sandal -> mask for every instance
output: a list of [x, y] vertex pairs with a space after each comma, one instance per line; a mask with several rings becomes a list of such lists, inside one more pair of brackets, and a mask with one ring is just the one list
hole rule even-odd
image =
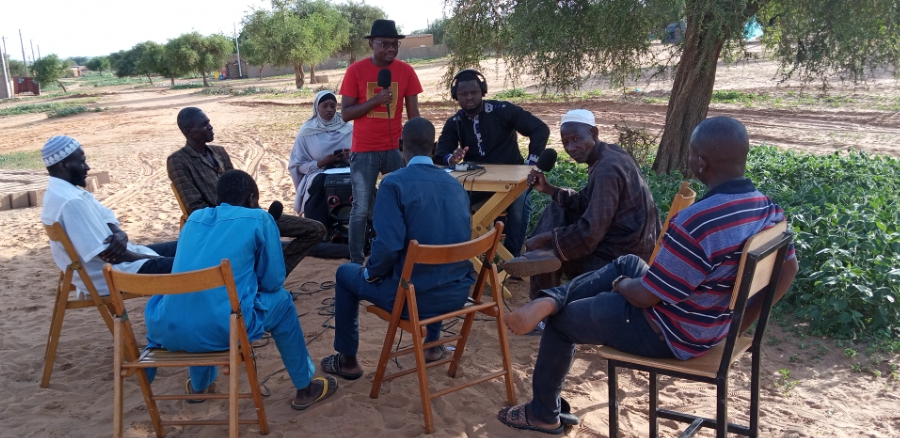
[[548, 434], [559, 435], [563, 433], [564, 425], [562, 424], [555, 428], [547, 428], [531, 425], [527, 419], [525, 404], [521, 404], [516, 406], [501, 409], [498, 414], [498, 419], [503, 423], [512, 428], [542, 432]]
[[[191, 385], [191, 380], [190, 378], [186, 381], [185, 388], [186, 394], [208, 394], [208, 388], [202, 391], [198, 392], [194, 392]], [[186, 399], [187, 403], [193, 404], [197, 404], [202, 403], [206, 401], [206, 399]]]
[[568, 402], [564, 398], [560, 397], [561, 409], [559, 416], [560, 421], [562, 425], [576, 425], [580, 424], [580, 419], [575, 415], [571, 413], [571, 408]]
[[323, 377], [317, 377], [312, 380], [315, 381], [323, 381], [322, 393], [314, 400], [305, 404], [299, 404], [292, 400], [291, 403], [291, 407], [296, 410], [304, 410], [316, 403], [329, 397], [335, 393], [338, 387], [338, 382], [334, 377], [328, 376]]
[[336, 354], [323, 358], [320, 364], [323, 371], [327, 373], [336, 375], [347, 380], [356, 380], [363, 376], [364, 372], [360, 372], [355, 374], [351, 374], [343, 371], [340, 366], [340, 359], [342, 356], [341, 352]]

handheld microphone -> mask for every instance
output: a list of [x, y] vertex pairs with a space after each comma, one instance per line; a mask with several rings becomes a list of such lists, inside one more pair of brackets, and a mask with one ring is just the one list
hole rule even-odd
[[[383, 89], [390, 89], [392, 81], [392, 72], [387, 68], [383, 68], [378, 72], [377, 81], [377, 85]], [[390, 100], [385, 105], [387, 109], [388, 121], [389, 144], [394, 145], [391, 129], [391, 119], [392, 117]]]
[[556, 150], [551, 148], [546, 148], [540, 155], [536, 164], [537, 169], [543, 173], [549, 173], [554, 167], [557, 161], [558, 156]]
[[268, 210], [269, 213], [273, 218], [276, 222], [279, 219], [283, 212], [283, 205], [281, 202], [276, 200], [270, 206]]

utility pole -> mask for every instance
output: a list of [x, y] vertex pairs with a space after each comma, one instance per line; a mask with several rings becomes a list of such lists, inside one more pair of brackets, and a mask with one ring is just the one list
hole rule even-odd
[[237, 59], [239, 74], [239, 78], [243, 77], [242, 76], [242, 72], [240, 56], [238, 39], [237, 37], [236, 30], [236, 26], [233, 22], [233, 33], [236, 47], [237, 55]]
[[25, 54], [24, 45], [22, 36], [21, 29], [19, 29], [20, 39], [20, 44], [22, 52], [23, 61], [25, 68], [25, 73], [24, 71], [25, 76], [28, 76], [28, 67], [27, 60]]
[[39, 60], [42, 59], [40, 51], [40, 47], [41, 46], [37, 45], [38, 58]]
[[0, 52], [0, 81], [2, 81], [2, 84], [0, 84], [0, 98], [4, 98], [4, 99], [13, 97], [12, 89], [10, 87], [10, 80], [7, 61], [6, 58], [5, 41], [5, 37], [3, 37], [4, 43], [4, 47], [2, 52]]
[[32, 72], [33, 70], [33, 64], [36, 60], [34, 52], [34, 47], [33, 40], [30, 40], [31, 51], [32, 55]]

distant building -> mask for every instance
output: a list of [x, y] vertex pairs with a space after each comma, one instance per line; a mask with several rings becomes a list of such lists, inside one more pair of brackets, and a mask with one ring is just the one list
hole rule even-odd
[[402, 47], [406, 48], [419, 47], [430, 47], [434, 46], [434, 39], [432, 34], [413, 34], [406, 36], [402, 43]]

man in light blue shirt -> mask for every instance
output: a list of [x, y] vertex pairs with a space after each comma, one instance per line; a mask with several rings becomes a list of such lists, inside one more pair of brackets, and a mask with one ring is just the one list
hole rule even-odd
[[[308, 352], [291, 295], [284, 287], [285, 269], [278, 228], [273, 217], [258, 206], [259, 191], [251, 176], [241, 170], [231, 170], [224, 173], [217, 182], [218, 207], [194, 210], [182, 229], [172, 272], [184, 272], [216, 266], [225, 258], [230, 260], [250, 342], [260, 339], [265, 331], [271, 332], [286, 369], [297, 390], [291, 404], [294, 409], [304, 409], [334, 393], [338, 385], [333, 377], [312, 379], [315, 369]], [[146, 305], [145, 315], [150, 349], [160, 347], [175, 351], [199, 352], [220, 351], [229, 349], [229, 317], [231, 310], [225, 287], [200, 292], [180, 295], [153, 296]], [[217, 376], [217, 367], [190, 367], [190, 378], [186, 388], [192, 393], [204, 392]]]
[[[366, 300], [388, 311], [392, 311], [409, 242], [416, 239], [420, 244], [442, 245], [466, 242], [471, 238], [469, 203], [466, 191], [456, 179], [434, 165], [431, 158], [434, 152], [435, 128], [427, 119], [413, 118], [408, 121], [402, 131], [401, 154], [408, 165], [384, 177], [375, 200], [373, 223], [377, 236], [373, 241], [371, 255], [365, 266], [348, 262], [337, 269], [335, 287], [335, 354], [324, 358], [321, 363], [323, 371], [351, 380], [361, 378], [363, 371], [356, 358], [359, 343], [358, 316], [360, 300]], [[415, 286], [418, 309], [421, 318], [427, 318], [462, 308], [469, 294], [470, 287], [475, 281], [471, 261], [440, 265], [416, 265], [410, 280]], [[436, 341], [440, 336], [440, 322], [428, 326], [425, 342]], [[443, 354], [441, 346], [426, 350], [426, 361], [439, 360]]]

